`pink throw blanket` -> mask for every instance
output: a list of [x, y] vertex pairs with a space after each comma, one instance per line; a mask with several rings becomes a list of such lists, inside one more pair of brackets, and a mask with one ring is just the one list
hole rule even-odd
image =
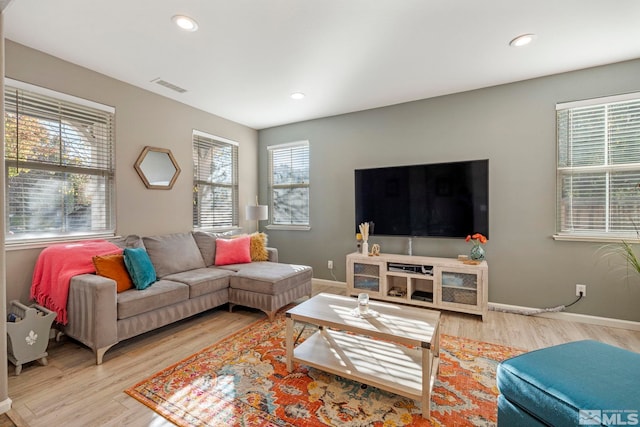
[[70, 281], [73, 276], [86, 273], [95, 273], [95, 268], [92, 261], [93, 256], [123, 253], [122, 249], [106, 240], [92, 240], [86, 241], [52, 245], [44, 249], [40, 254], [35, 267], [33, 277], [31, 289], [31, 298], [35, 300], [41, 305], [57, 313], [56, 321], [62, 324], [67, 324], [67, 303]]

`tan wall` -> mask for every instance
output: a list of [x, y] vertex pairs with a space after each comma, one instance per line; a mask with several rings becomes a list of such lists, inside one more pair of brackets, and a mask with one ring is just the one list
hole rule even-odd
[[[117, 234], [134, 234], [146, 235], [187, 231], [192, 229], [192, 176], [191, 144], [192, 130], [195, 129], [239, 142], [239, 168], [241, 227], [245, 228], [243, 214], [245, 205], [254, 200], [257, 193], [257, 132], [253, 129], [185, 105], [15, 43], [6, 41], [6, 77], [115, 107], [116, 111], [116, 210]], [[141, 150], [148, 145], [171, 149], [182, 171], [172, 190], [147, 190], [133, 166]], [[7, 252], [7, 300], [18, 299], [28, 301], [32, 270], [40, 249], [26, 250], [11, 250]], [[255, 228], [255, 222], [247, 222], [246, 229]]]
[[[4, 273], [6, 270], [6, 263], [4, 247], [4, 232], [0, 238], [0, 246], [2, 250], [0, 253], [0, 319], [6, 319], [6, 277]], [[11, 402], [8, 393], [7, 370], [3, 368], [0, 374], [0, 413], [3, 413], [10, 409]], [[4, 367], [8, 364], [7, 357], [7, 343], [6, 324], [3, 320], [0, 330], [0, 366]], [[0, 3], [0, 76], [4, 68], [5, 57], [4, 50], [4, 14], [3, 10], [6, 5], [5, 3]], [[5, 174], [4, 161], [0, 165], [0, 200], [4, 200]], [[4, 203], [0, 207], [0, 226], [4, 229], [5, 222], [4, 221], [5, 214]], [[4, 158], [4, 133], [0, 139], [0, 158]], [[0, 107], [0, 119], [1, 127], [4, 128], [4, 102]], [[4, 99], [4, 80], [0, 84], [0, 94]]]

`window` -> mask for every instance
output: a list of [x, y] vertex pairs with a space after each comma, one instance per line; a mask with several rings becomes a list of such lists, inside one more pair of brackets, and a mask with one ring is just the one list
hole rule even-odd
[[238, 202], [238, 144], [233, 141], [194, 130], [193, 138], [194, 191], [193, 196], [193, 224], [195, 229], [226, 229], [239, 227]]
[[109, 107], [23, 83], [8, 80], [5, 92], [6, 236], [7, 244], [58, 240], [83, 236], [113, 235], [115, 230], [114, 209], [114, 109]]
[[269, 159], [270, 222], [272, 226], [281, 226], [287, 228], [295, 228], [308, 229], [310, 224], [309, 213], [309, 189], [310, 185], [309, 158], [309, 141], [296, 142], [271, 146], [267, 147]]
[[637, 237], [636, 231], [640, 231], [640, 93], [557, 105], [557, 141], [558, 145], [557, 170], [557, 236], [622, 238]]

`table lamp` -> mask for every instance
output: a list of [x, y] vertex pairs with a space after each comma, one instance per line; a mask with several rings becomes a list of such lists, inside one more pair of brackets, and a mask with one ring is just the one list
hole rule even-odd
[[259, 221], [268, 219], [268, 205], [259, 205], [258, 201], [258, 197], [256, 196], [256, 205], [247, 205], [245, 210], [246, 220], [251, 220], [256, 221], [256, 231], [259, 231]]

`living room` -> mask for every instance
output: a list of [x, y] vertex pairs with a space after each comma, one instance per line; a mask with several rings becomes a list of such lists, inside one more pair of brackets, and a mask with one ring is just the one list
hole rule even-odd
[[[312, 266], [317, 285], [343, 285], [346, 280], [346, 255], [356, 250], [354, 214], [354, 170], [363, 168], [489, 159], [490, 237], [485, 247], [489, 266], [489, 302], [497, 306], [515, 308], [544, 308], [567, 304], [575, 300], [575, 284], [587, 284], [587, 295], [556, 318], [639, 330], [640, 283], [637, 275], [621, 273], [601, 252], [603, 242], [556, 240], [556, 179], [557, 175], [556, 104], [566, 102], [636, 92], [640, 89], [640, 58], [604, 64], [566, 72], [342, 114], [256, 129], [159, 95], [8, 39], [5, 43], [5, 74], [8, 78], [114, 107], [116, 111], [116, 235], [148, 235], [190, 231], [193, 227], [192, 133], [194, 129], [239, 142], [239, 203], [241, 210], [256, 199], [265, 204], [269, 199], [267, 146], [303, 140], [310, 142], [310, 228], [306, 230], [267, 229], [269, 245], [278, 249], [281, 261]], [[145, 145], [170, 149], [182, 171], [171, 191], [148, 190], [132, 166]], [[42, 247], [8, 247], [6, 251], [6, 300], [28, 301], [34, 265]], [[451, 258], [469, 252], [470, 245], [462, 239], [414, 238], [413, 254]], [[178, 342], [184, 357], [198, 350], [202, 340], [189, 343], [205, 326], [201, 319], [178, 326], [178, 330], [195, 328]], [[407, 238], [371, 236], [369, 244], [378, 243], [383, 253], [407, 253]], [[137, 340], [110, 362], [151, 345]], [[223, 318], [232, 325], [209, 338], [212, 343], [235, 327], [231, 315]], [[240, 217], [239, 229], [253, 232], [256, 222]], [[164, 356], [154, 359], [160, 369], [171, 362]], [[156, 339], [170, 340], [171, 331], [163, 330]], [[239, 311], [236, 315], [257, 319], [258, 314]], [[38, 375], [39, 366], [21, 375]], [[629, 345], [639, 351], [637, 336]], [[327, 261], [333, 260], [334, 269], [327, 269]], [[73, 365], [75, 356], [69, 354], [68, 364]], [[95, 374], [99, 378], [103, 370], [98, 366]], [[259, 229], [264, 230], [268, 222], [262, 222]]]

